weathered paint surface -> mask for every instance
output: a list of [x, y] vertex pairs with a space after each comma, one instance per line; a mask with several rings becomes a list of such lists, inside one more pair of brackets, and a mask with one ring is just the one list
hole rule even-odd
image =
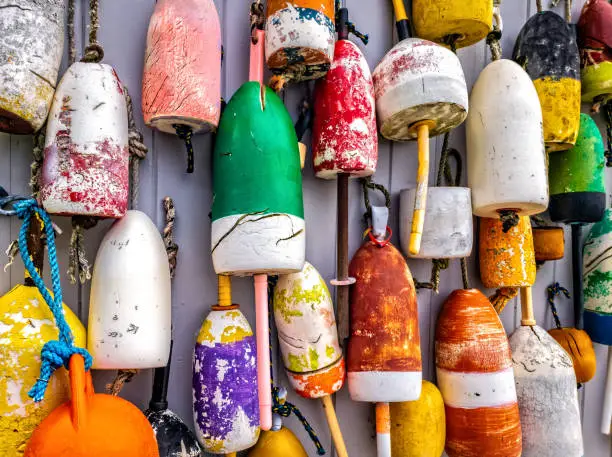
[[575, 374], [570, 357], [556, 341], [544, 330], [538, 326], [520, 326], [510, 337], [510, 343], [516, 388], [520, 414], [522, 434], [522, 457], [583, 457], [584, 453]]
[[542, 112], [537, 93], [530, 78], [518, 64], [506, 59], [500, 59], [489, 64], [480, 74], [472, 90], [470, 98], [470, 113], [467, 119], [466, 143], [468, 168], [468, 185], [472, 190], [472, 202], [474, 214], [481, 217], [497, 218], [499, 210], [512, 209], [522, 215], [532, 215], [545, 211], [548, 205], [548, 193], [545, 152], [542, 125]]
[[412, 5], [412, 18], [416, 33], [419, 37], [439, 43], [444, 44], [445, 38], [452, 35], [459, 35], [456, 44], [458, 48], [471, 45], [485, 38], [492, 28], [493, 2], [489, 0], [415, 0]]
[[519, 219], [519, 224], [504, 234], [500, 219], [483, 218], [479, 219], [480, 226], [479, 231], [479, 251], [480, 275], [483, 285], [488, 288], [513, 287], [524, 287], [534, 285], [536, 278], [536, 270], [534, 246], [531, 225], [529, 217], [524, 216]]
[[409, 257], [429, 259], [430, 258], [460, 258], [470, 256], [473, 244], [473, 221], [470, 189], [459, 187], [432, 187], [427, 190], [427, 208], [420, 251], [417, 255], [410, 255], [409, 250], [409, 242], [412, 226], [416, 189], [407, 189], [400, 192], [400, 237], [402, 250]]
[[612, 4], [605, 0], [589, 0], [584, 4], [578, 24], [579, 43], [581, 52], [582, 97], [584, 102], [589, 102], [602, 95], [612, 94]]
[[197, 436], [205, 451], [216, 454], [225, 454], [246, 449], [256, 444], [259, 434], [259, 413], [257, 387], [256, 351], [255, 339], [248, 322], [240, 310], [235, 307], [223, 308], [219, 307], [212, 310], [204, 321], [198, 334], [193, 357], [193, 379], [194, 419]]
[[415, 38], [408, 38], [395, 45], [385, 56], [373, 72], [377, 113], [381, 134], [388, 139], [398, 141], [416, 138], [416, 129], [410, 129], [411, 125], [417, 122], [427, 120], [435, 121], [435, 125], [430, 131], [431, 136], [441, 134], [461, 124], [466, 118], [468, 110], [468, 96], [464, 73], [458, 57], [448, 49], [426, 40]]
[[612, 302], [610, 298], [612, 291], [612, 209], [606, 209], [602, 221], [595, 223], [584, 242], [583, 261], [584, 283], [584, 305], [585, 309], [584, 320], [585, 329], [589, 334], [594, 342], [608, 345], [612, 345]]
[[170, 0], [160, 0], [156, 4], [149, 26], [142, 87], [142, 109], [145, 123], [167, 133], [175, 133], [174, 124], [190, 126], [195, 133], [215, 130], [218, 126], [220, 115], [221, 83], [221, 38], [219, 18], [214, 2], [210, 0], [190, 0], [178, 2]]
[[3, 38], [0, 44], [0, 131], [10, 133], [29, 134], [39, 130], [47, 118], [57, 81], [59, 68], [63, 53], [64, 37], [64, 0], [21, 0], [17, 2], [5, 1], [0, 2], [0, 33]]
[[556, 340], [571, 358], [577, 382], [582, 383], [590, 381], [594, 376], [596, 372], [597, 361], [592, 342], [588, 334], [583, 330], [565, 327], [560, 329], [552, 329], [547, 332]]
[[440, 457], [444, 450], [446, 432], [444, 402], [441, 394], [435, 385], [427, 381], [423, 381], [421, 395], [418, 400], [410, 402], [398, 402], [390, 404], [391, 434], [391, 455], [405, 457]]
[[213, 156], [213, 194], [211, 247], [214, 268], [217, 274], [291, 273], [301, 271], [305, 260], [305, 232], [301, 172], [297, 138], [292, 121], [281, 99], [270, 89], [266, 87], [262, 95], [258, 82], [247, 82], [233, 95], [222, 116]]
[[419, 335], [417, 301], [412, 275], [401, 253], [390, 243], [381, 249], [367, 240], [356, 253], [349, 264], [349, 275], [357, 279], [350, 291], [350, 335], [347, 352], [348, 384], [352, 400], [359, 401], [387, 402], [418, 400], [421, 389], [421, 355]]
[[172, 411], [167, 409], [160, 411], [145, 411], [145, 415], [153, 428], [158, 446], [160, 457], [201, 457], [201, 449], [193, 433], [181, 418]]
[[541, 262], [561, 259], [564, 257], [565, 247], [564, 231], [562, 227], [533, 227], [532, 231], [534, 246], [535, 262]]
[[[46, 303], [36, 288], [18, 284], [0, 299], [0, 454], [4, 457], [22, 457], [27, 442], [34, 430], [52, 410], [68, 400], [70, 391], [67, 373], [63, 368], [57, 371], [51, 379], [43, 401], [36, 405], [27, 394], [40, 375], [40, 353], [45, 343], [58, 338], [58, 333], [53, 316]], [[72, 331], [77, 346], [84, 347], [86, 342], [85, 329], [74, 313], [64, 304], [64, 315]]]
[[272, 430], [262, 432], [256, 445], [248, 452], [248, 457], [307, 457], [307, 453], [299, 440], [291, 430], [283, 426], [280, 430]]
[[570, 149], [575, 144], [579, 127], [581, 86], [579, 73], [580, 63], [579, 51], [574, 32], [562, 17], [551, 11], [534, 14], [525, 24], [518, 35], [513, 54], [513, 59], [523, 66], [534, 82], [542, 106], [544, 139], [548, 152]]
[[290, 80], [297, 81], [320, 78], [327, 72], [333, 59], [335, 36], [335, 11], [334, 0], [270, 0], [268, 4], [266, 27], [265, 52], [268, 66], [273, 73], [282, 74]]
[[274, 290], [273, 302], [274, 316], [278, 333], [280, 347], [288, 378], [296, 392], [307, 398], [317, 398], [335, 393], [343, 386], [345, 375], [343, 356], [339, 343], [332, 299], [326, 284], [318, 272], [310, 263], [306, 262], [302, 272], [280, 276]]
[[88, 326], [88, 349], [94, 358], [94, 369], [155, 368], [165, 366], [169, 358], [171, 331], [171, 305], [170, 276], [166, 251], [159, 232], [148, 216], [139, 211], [131, 210], [113, 225], [104, 237], [97, 253], [92, 280]]
[[318, 82], [315, 97], [313, 129], [313, 156], [315, 175], [320, 178], [333, 179], [339, 172], [361, 177], [372, 175], [375, 171], [378, 158], [378, 140], [373, 83], [368, 64], [359, 48], [349, 40], [339, 40], [335, 46], [334, 59], [331, 67], [324, 79]]
[[127, 110], [122, 85], [113, 69], [110, 65], [78, 62], [69, 67], [61, 80], [54, 97], [47, 125], [41, 187], [41, 198], [45, 209], [52, 214], [89, 216], [118, 218], [123, 216], [127, 210], [128, 190], [129, 186], [128, 167], [129, 160]]
[[446, 451], [449, 457], [473, 457], [485, 455], [489, 457], [517, 457], [521, 455], [521, 427], [514, 383], [509, 343], [499, 317], [486, 297], [477, 289], [454, 291], [445, 302], [438, 318], [435, 345], [436, 364], [438, 381], [445, 405], [447, 430]]

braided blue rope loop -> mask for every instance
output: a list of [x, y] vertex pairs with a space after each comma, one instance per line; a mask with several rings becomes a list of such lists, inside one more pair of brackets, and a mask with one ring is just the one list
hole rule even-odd
[[274, 387], [272, 391], [273, 399], [273, 403], [272, 412], [284, 417], [289, 417], [293, 413], [303, 425], [317, 449], [318, 455], [325, 455], [326, 452], [318, 438], [316, 433], [299, 409], [293, 404], [284, 400], [279, 397], [279, 388]]
[[[93, 359], [87, 350], [75, 347], [73, 343], [74, 338], [64, 316], [62, 301], [63, 303], [59, 266], [57, 260], [54, 229], [49, 216], [37, 203], [34, 199], [26, 199], [14, 204], [15, 213], [23, 222], [18, 239], [19, 250], [25, 266], [37, 288], [45, 300], [54, 316], [59, 332], [59, 339], [55, 341], [50, 341], [45, 344], [41, 352], [41, 369], [39, 378], [28, 394], [36, 402], [42, 401], [49, 381], [55, 370], [63, 365], [67, 368], [71, 355], [80, 354], [85, 359], [85, 369], [90, 370]], [[53, 297], [45, 286], [44, 282], [34, 265], [27, 247], [27, 237], [32, 216], [37, 215], [41, 218], [45, 232], [49, 256], [50, 272], [52, 281]]]
[[555, 297], [562, 294], [567, 298], [570, 299], [570, 294], [568, 290], [560, 285], [557, 281], [551, 285], [547, 287], [547, 300], [551, 309], [555, 322], [557, 329], [561, 329], [562, 327], [558, 312], [554, 302]]

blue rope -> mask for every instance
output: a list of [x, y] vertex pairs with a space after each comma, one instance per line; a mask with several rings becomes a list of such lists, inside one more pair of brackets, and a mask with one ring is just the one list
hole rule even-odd
[[[59, 332], [59, 340], [46, 342], [41, 352], [41, 366], [39, 378], [28, 394], [36, 403], [42, 401], [49, 381], [55, 370], [64, 365], [67, 369], [71, 355], [80, 354], [85, 359], [85, 369], [90, 370], [92, 363], [92, 357], [86, 349], [75, 347], [73, 343], [74, 339], [71, 330], [66, 321], [63, 312], [63, 302], [59, 266], [57, 260], [54, 229], [50, 218], [46, 211], [39, 207], [35, 199], [27, 199], [16, 202], [13, 206], [15, 213], [23, 222], [18, 239], [19, 250], [25, 266], [37, 288], [45, 300], [54, 316]], [[27, 237], [32, 217], [36, 213], [42, 220], [47, 242], [49, 256], [50, 272], [52, 281], [53, 297], [45, 286], [44, 282], [34, 265], [27, 247]]]
[[557, 329], [561, 329], [562, 325], [559, 317], [557, 309], [554, 303], [555, 297], [562, 294], [567, 298], [570, 299], [570, 294], [568, 290], [560, 285], [557, 281], [551, 285], [547, 287], [547, 300], [551, 309], [555, 322]]

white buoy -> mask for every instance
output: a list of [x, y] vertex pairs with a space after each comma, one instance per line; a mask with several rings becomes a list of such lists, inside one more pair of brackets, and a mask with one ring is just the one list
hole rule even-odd
[[102, 241], [95, 261], [90, 300], [88, 335], [88, 349], [94, 358], [94, 369], [142, 369], [166, 366], [169, 357], [171, 333], [171, 300], [170, 277], [167, 255], [159, 232], [148, 216], [139, 211], [128, 211], [126, 215], [112, 226]]
[[428, 207], [425, 217], [424, 230], [419, 253], [415, 255], [409, 253], [409, 244], [414, 208], [416, 188], [402, 190], [400, 196], [400, 239], [402, 248], [407, 257], [428, 259], [433, 258], [460, 258], [469, 256], [472, 250], [473, 242], [473, 222], [470, 189], [461, 187], [430, 187], [428, 191]]
[[547, 173], [542, 124], [542, 112], [538, 96], [530, 77], [517, 63], [505, 59], [500, 59], [489, 64], [481, 73], [471, 92], [470, 101], [470, 112], [467, 119], [467, 145], [468, 185], [472, 191], [473, 214], [482, 217], [497, 218], [501, 210], [511, 210], [522, 216], [537, 214], [546, 210], [548, 203], [548, 192]]

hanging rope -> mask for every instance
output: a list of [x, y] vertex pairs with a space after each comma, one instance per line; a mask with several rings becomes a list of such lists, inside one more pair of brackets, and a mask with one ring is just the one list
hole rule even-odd
[[518, 226], [520, 221], [520, 217], [516, 211], [512, 210], [500, 210], [499, 213], [500, 220], [502, 223], [502, 229], [503, 233], [507, 233], [514, 227]]
[[372, 181], [371, 177], [360, 178], [366, 211], [363, 216], [366, 226], [370, 227], [370, 222], [372, 215], [372, 207], [370, 201], [369, 190], [377, 190], [381, 192], [385, 198], [385, 205], [389, 210], [391, 206], [391, 196], [388, 190], [382, 185], [376, 183]]
[[[572, 0], [565, 0], [564, 7], [565, 5], [564, 13], [565, 19], [568, 24], [571, 22], [571, 16]], [[552, 0], [551, 3], [551, 7], [555, 7], [559, 5], [560, 0]], [[537, 2], [538, 8], [538, 12], [541, 12], [542, 10], [541, 0], [536, 0]]]
[[[75, 354], [81, 355], [85, 361], [85, 369], [89, 370], [92, 364], [92, 357], [86, 349], [75, 347], [73, 343], [73, 335], [64, 317], [62, 292], [53, 225], [49, 216], [37, 203], [35, 199], [21, 199], [13, 204], [13, 211], [2, 211], [7, 215], [16, 215], [23, 221], [18, 240], [20, 253], [25, 267], [37, 288], [49, 307], [54, 317], [59, 333], [58, 340], [48, 341], [43, 347], [41, 353], [41, 365], [39, 378], [27, 394], [36, 402], [40, 402], [43, 398], [50, 379], [56, 369], [64, 365], [67, 369], [70, 357]], [[27, 237], [32, 218], [36, 214], [42, 222], [47, 241], [53, 296], [47, 289], [33, 262], [27, 247]]]
[[492, 59], [494, 61], [499, 60], [502, 55], [502, 50], [500, 42], [502, 34], [501, 24], [497, 22], [502, 20], [500, 15], [495, 16], [496, 20], [492, 30], [487, 36], [486, 40], [487, 44], [490, 48]]
[[123, 83], [123, 90], [125, 99], [128, 118], [128, 135], [130, 159], [130, 182], [129, 193], [130, 209], [138, 209], [139, 189], [140, 184], [139, 179], [139, 172], [140, 162], [145, 159], [148, 152], [148, 149], [144, 142], [143, 134], [138, 129], [135, 122], [132, 98], [131, 97], [127, 86]]
[[98, 0], [89, 0], [89, 7], [90, 18], [89, 31], [89, 43], [86, 47], [81, 61], [84, 62], [99, 63], [104, 58], [104, 49], [98, 41], [99, 22], [98, 11], [99, 7]]
[[498, 314], [501, 314], [506, 306], [512, 299], [516, 298], [519, 292], [519, 288], [501, 288], [496, 290], [495, 294], [489, 297], [489, 300]]
[[115, 396], [119, 396], [125, 384], [126, 384], [132, 381], [134, 377], [138, 374], [139, 370], [135, 369], [127, 369], [125, 370], [119, 370], [116, 376], [112, 382], [106, 385], [106, 393]]
[[93, 227], [97, 224], [97, 219], [89, 217], [80, 217], [76, 216], [71, 218], [72, 226], [72, 230], [69, 248], [69, 266], [67, 272], [71, 284], [76, 284], [77, 280], [82, 284], [91, 279], [91, 270], [89, 262], [87, 259], [84, 243], [84, 231]]
[[251, 4], [250, 11], [251, 40], [253, 44], [258, 44], [258, 38], [256, 30], [264, 30], [265, 26], [265, 21], [264, 6], [261, 0], [256, 0]]
[[187, 168], [186, 173], [194, 173], [194, 150], [192, 140], [193, 131], [192, 128], [186, 125], [177, 124], [173, 124], [176, 134], [180, 139], [184, 141], [187, 154]]
[[179, 247], [174, 241], [173, 233], [176, 216], [176, 212], [173, 200], [168, 196], [163, 199], [163, 205], [165, 213], [165, 225], [163, 231], [163, 239], [167, 254], [171, 278], [174, 278], [177, 262], [177, 258]]
[[563, 294], [567, 299], [571, 298], [569, 291], [557, 282], [547, 287], [547, 300], [552, 312], [555, 323], [557, 329], [561, 329], [562, 327], [560, 319], [558, 313], [557, 309], [554, 303], [556, 296]]
[[67, 15], [68, 54], [68, 64], [71, 65], [76, 62], [76, 50], [75, 27], [75, 0], [69, 0], [68, 4]]
[[540, 13], [543, 11], [542, 0], [536, 0], [536, 2], [537, 12]]

